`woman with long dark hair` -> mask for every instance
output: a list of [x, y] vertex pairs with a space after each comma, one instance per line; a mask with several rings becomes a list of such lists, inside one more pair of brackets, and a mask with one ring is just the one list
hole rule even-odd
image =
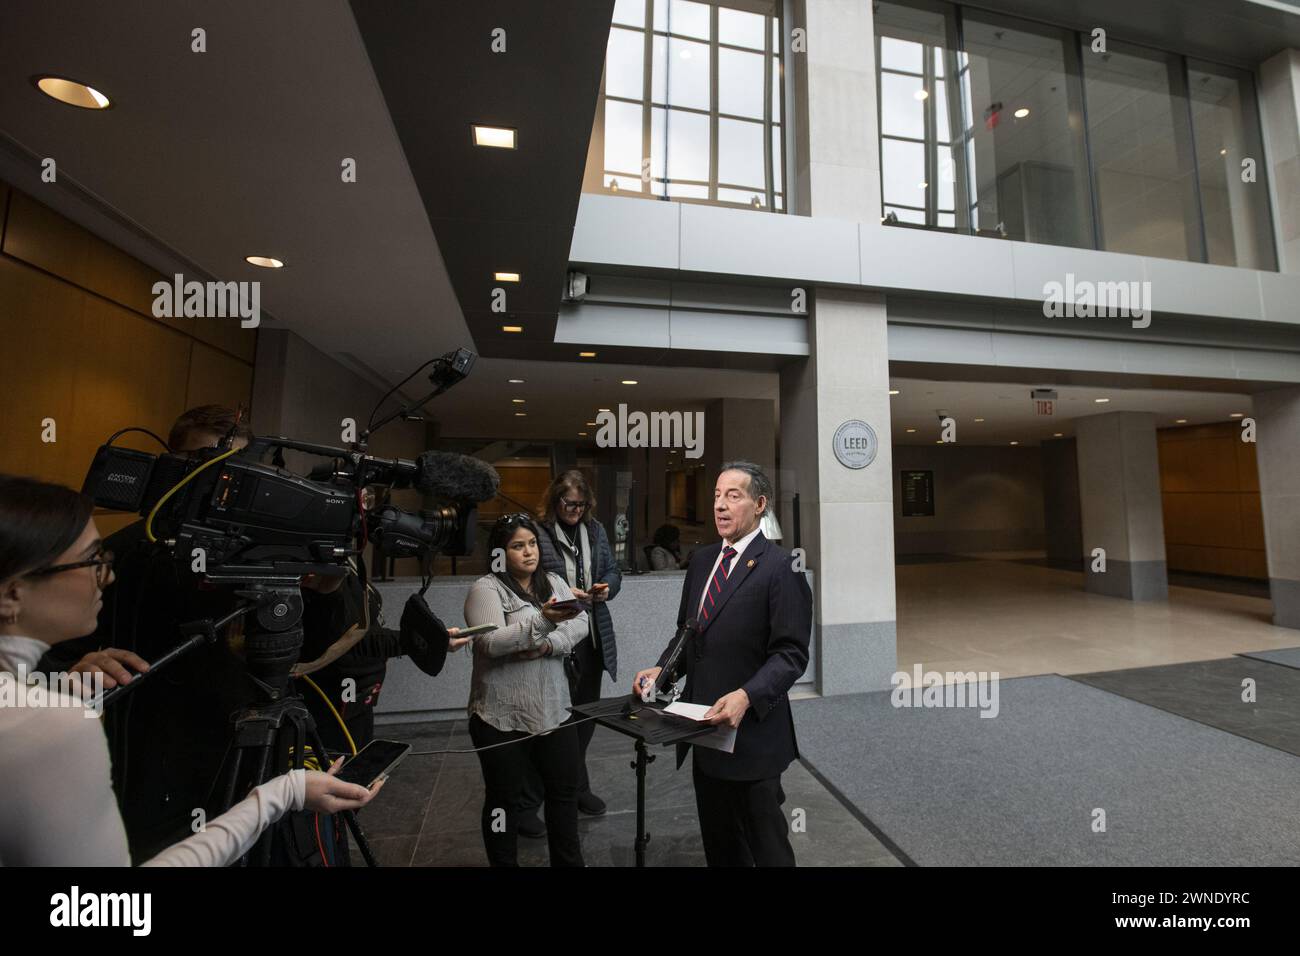
[[[0, 865], [91, 866], [130, 866], [126, 835], [111, 785], [110, 758], [104, 731], [79, 698], [58, 693], [26, 706], [0, 706], [0, 780], [4, 781], [3, 810], [0, 814]], [[92, 633], [102, 604], [102, 591], [113, 579], [111, 553], [104, 551], [88, 498], [64, 487], [30, 479], [0, 475], [0, 683], [0, 700], [28, 700], [26, 680], [51, 646]], [[316, 771], [294, 770], [261, 785], [228, 812], [209, 821], [203, 831], [161, 852], [144, 865], [228, 865], [246, 853], [267, 826], [289, 811], [306, 809], [325, 814], [364, 806], [375, 792]]]
[[551, 866], [583, 866], [577, 823], [579, 748], [575, 727], [564, 726], [571, 701], [563, 660], [576, 644], [587, 637], [587, 612], [572, 608], [562, 610], [551, 605], [575, 597], [563, 577], [541, 568], [537, 524], [527, 515], [513, 514], [500, 517], [489, 533], [488, 553], [494, 567], [503, 568], [475, 580], [465, 603], [467, 625], [495, 624], [498, 629], [474, 638], [468, 730], [477, 749], [486, 788], [481, 828], [489, 862], [495, 866], [517, 866], [517, 824], [525, 778], [534, 766], [542, 779]]

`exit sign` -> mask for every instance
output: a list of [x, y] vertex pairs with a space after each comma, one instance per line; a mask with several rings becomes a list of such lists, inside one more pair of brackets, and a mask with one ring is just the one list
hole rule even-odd
[[1037, 414], [1041, 416], [1052, 416], [1054, 413], [1054, 404], [1053, 400], [1035, 400]]

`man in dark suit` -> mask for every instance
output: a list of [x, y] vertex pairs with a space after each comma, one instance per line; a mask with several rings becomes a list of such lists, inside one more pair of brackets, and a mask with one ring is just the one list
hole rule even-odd
[[[723, 541], [694, 552], [685, 578], [677, 625], [696, 617], [700, 630], [679, 658], [686, 670], [684, 701], [711, 705], [704, 719], [738, 729], [733, 754], [698, 746], [694, 749], [693, 779], [706, 859], [710, 866], [793, 866], [795, 861], [782, 804], [781, 774], [798, 755], [788, 691], [807, 666], [813, 598], [803, 573], [794, 570], [791, 553], [764, 538], [758, 524], [774, 498], [771, 482], [756, 464], [739, 461], [724, 463], [715, 487], [714, 523]], [[634, 681], [634, 692], [639, 692], [642, 678], [653, 683], [669, 655], [667, 648], [656, 666], [640, 672]], [[684, 759], [686, 745], [678, 748], [678, 767]]]

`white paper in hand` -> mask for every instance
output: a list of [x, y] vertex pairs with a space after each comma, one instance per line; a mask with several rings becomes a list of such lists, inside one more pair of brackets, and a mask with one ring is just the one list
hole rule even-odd
[[[691, 744], [719, 750], [728, 753], [733, 753], [738, 728], [731, 728], [724, 724], [719, 724], [711, 733], [691, 738], [687, 742]], [[664, 712], [700, 722], [704, 715], [711, 709], [709, 705], [697, 704], [677, 701], [664, 708]]]

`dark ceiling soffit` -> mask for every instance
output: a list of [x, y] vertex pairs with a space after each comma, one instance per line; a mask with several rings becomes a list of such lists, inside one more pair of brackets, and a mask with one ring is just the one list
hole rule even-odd
[[[40, 180], [41, 158], [5, 133], [0, 132], [0, 179], [44, 205], [167, 278], [179, 273], [189, 280], [204, 282], [226, 281], [226, 277], [217, 276], [197, 264], [61, 168], [56, 183], [46, 184]], [[274, 327], [278, 325], [273, 314], [262, 307], [259, 311], [261, 327]]]
[[[495, 315], [503, 325], [527, 315], [530, 335], [553, 339], [602, 74], [614, 0], [572, 0], [561, 5], [527, 0], [479, 0], [475, 2], [393, 3], [386, 0], [351, 0], [351, 7], [460, 305], [466, 316], [490, 310], [495, 286], [506, 290], [506, 311]], [[472, 145], [471, 126], [478, 123], [517, 129], [517, 150], [482, 148]], [[523, 282], [499, 285], [492, 279], [495, 271], [520, 272]], [[493, 52], [494, 30], [504, 30], [505, 52]], [[475, 339], [482, 355], [496, 355], [492, 342]]]

